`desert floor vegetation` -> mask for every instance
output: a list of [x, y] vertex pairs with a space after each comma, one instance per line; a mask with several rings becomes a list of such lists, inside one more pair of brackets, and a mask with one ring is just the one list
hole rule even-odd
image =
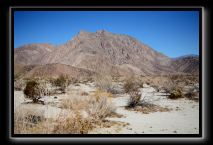
[[[111, 133], [118, 133], [123, 131], [123, 133], [134, 133], [127, 129], [136, 125], [137, 120], [132, 120], [131, 116], [137, 117], [143, 120], [144, 115], [163, 113], [174, 113], [179, 111], [183, 111], [185, 107], [177, 106], [182, 101], [193, 101], [194, 109], [199, 99], [199, 84], [198, 79], [194, 76], [168, 76], [136, 77], [120, 78], [116, 75], [116, 79], [108, 76], [97, 77], [92, 79], [85, 79], [79, 80], [76, 78], [71, 79], [65, 76], [60, 76], [52, 79], [36, 78], [30, 78], [26, 79], [20, 78], [14, 81], [15, 100], [14, 105], [14, 134], [82, 134], [104, 132]], [[135, 127], [136, 132], [140, 131]], [[187, 83], [183, 82], [188, 79]]]

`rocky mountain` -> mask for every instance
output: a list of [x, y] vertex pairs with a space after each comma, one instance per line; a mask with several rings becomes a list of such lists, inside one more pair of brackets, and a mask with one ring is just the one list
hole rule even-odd
[[199, 73], [199, 56], [197, 55], [186, 55], [188, 56], [184, 56], [173, 59], [173, 61], [172, 65], [177, 72], [181, 72], [194, 74], [198, 75]]
[[[187, 64], [183, 69], [181, 66], [181, 61], [174, 60], [156, 51], [150, 47], [140, 42], [134, 38], [130, 36], [118, 34], [115, 34], [102, 30], [92, 33], [91, 32], [81, 31], [69, 41], [63, 45], [55, 46], [48, 44], [36, 44], [26, 45], [22, 47], [16, 48], [14, 51], [14, 60], [15, 64], [22, 65], [41, 65], [45, 66], [48, 64], [63, 64], [63, 68], [69, 66], [73, 68], [77, 68], [87, 70], [93, 72], [109, 74], [113, 75], [117, 74], [122, 75], [132, 74], [147, 75], [164, 74], [182, 72], [186, 73], [190, 73], [195, 71], [199, 71], [199, 67], [195, 67], [191, 68], [190, 63], [197, 64], [192, 61], [188, 61], [190, 68], [187, 68]], [[196, 69], [192, 71], [191, 69]]]

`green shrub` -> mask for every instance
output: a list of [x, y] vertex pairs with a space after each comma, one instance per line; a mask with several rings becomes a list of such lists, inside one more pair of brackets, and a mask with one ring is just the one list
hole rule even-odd
[[24, 90], [25, 97], [28, 98], [32, 99], [34, 103], [38, 102], [38, 98], [39, 100], [41, 98], [39, 88], [39, 83], [37, 81], [31, 80], [32, 81], [28, 81]]

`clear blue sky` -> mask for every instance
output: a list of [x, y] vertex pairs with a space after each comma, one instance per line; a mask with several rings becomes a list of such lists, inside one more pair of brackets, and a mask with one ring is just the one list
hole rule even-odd
[[115, 33], [129, 35], [148, 45], [154, 49], [170, 57], [176, 57], [189, 54], [199, 54], [199, 15], [198, 11], [15, 11], [14, 18], [14, 47], [16, 48], [23, 45], [31, 43], [50, 43], [56, 45], [63, 44], [69, 40], [81, 30], [92, 32], [102, 29]]

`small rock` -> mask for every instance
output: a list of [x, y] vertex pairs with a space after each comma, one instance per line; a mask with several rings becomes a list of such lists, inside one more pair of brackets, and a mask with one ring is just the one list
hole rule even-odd
[[174, 131], [174, 133], [177, 133], [177, 131]]

